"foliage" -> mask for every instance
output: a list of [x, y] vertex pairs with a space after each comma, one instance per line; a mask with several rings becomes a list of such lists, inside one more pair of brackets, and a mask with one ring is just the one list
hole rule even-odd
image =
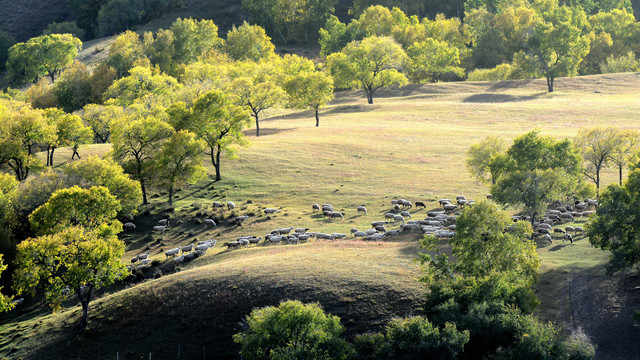
[[242, 346], [240, 353], [243, 359], [251, 360], [256, 359], [346, 359], [351, 351], [349, 345], [339, 337], [345, 330], [337, 316], [327, 315], [317, 303], [304, 304], [299, 301], [281, 302], [278, 307], [271, 306], [253, 310], [247, 317], [248, 328], [244, 332], [234, 335], [234, 340]]
[[102, 105], [88, 104], [84, 109], [81, 116], [86, 124], [92, 129], [96, 143], [106, 143], [110, 141], [112, 123], [117, 119], [124, 118], [126, 113], [123, 107], [115, 105]]
[[470, 72], [467, 77], [467, 81], [498, 81], [512, 79], [514, 78], [514, 71], [512, 65], [508, 64], [502, 64], [490, 69], [476, 69]]
[[133, 68], [135, 63], [145, 58], [143, 45], [138, 34], [132, 31], [126, 31], [117, 37], [111, 45], [109, 49], [109, 53], [105, 63], [108, 66], [116, 70], [118, 77], [126, 76], [131, 68]]
[[389, 344], [389, 359], [456, 359], [456, 355], [462, 351], [465, 345], [469, 340], [469, 330], [458, 331], [455, 325], [450, 323], [445, 324], [441, 329], [435, 326], [424, 317], [417, 316], [409, 318], [392, 320], [387, 326], [386, 333], [386, 337]]
[[92, 229], [88, 229], [76, 226], [72, 226], [64, 229], [57, 233], [23, 241], [18, 246], [18, 254], [16, 260], [17, 269], [14, 278], [14, 287], [20, 294], [40, 287], [44, 290], [47, 302], [55, 309], [59, 308], [67, 288], [77, 295], [82, 304], [83, 314], [80, 324], [84, 328], [87, 323], [88, 306], [94, 289], [99, 289], [109, 285], [125, 276], [124, 266], [120, 260], [124, 253], [125, 248], [124, 243], [113, 234], [104, 235]]
[[405, 76], [401, 72], [403, 65], [406, 60], [406, 54], [399, 44], [389, 37], [379, 37], [373, 36], [365, 39], [360, 42], [356, 41], [348, 44], [341, 52], [330, 55], [327, 59], [327, 64], [338, 87], [351, 88], [360, 88], [364, 90], [369, 104], [373, 104], [373, 94], [381, 87], [395, 85], [402, 86], [408, 82]]
[[173, 128], [168, 124], [152, 115], [132, 119], [127, 117], [116, 121], [113, 132], [111, 141], [113, 145], [112, 155], [115, 161], [122, 165], [127, 172], [140, 182], [140, 186], [143, 204], [148, 204], [147, 193], [147, 180], [153, 177], [153, 172], [154, 162], [158, 151], [163, 141], [173, 134]]
[[637, 213], [640, 209], [640, 170], [635, 170], [630, 173], [624, 186], [614, 185], [608, 186], [599, 196], [599, 205], [595, 216], [590, 219], [587, 229], [589, 240], [593, 246], [612, 252], [606, 272], [611, 274], [632, 267], [636, 267], [640, 260], [640, 217]]
[[95, 28], [98, 13], [102, 5], [108, 1], [106, 0], [67, 0], [67, 7], [72, 14], [78, 26], [87, 32], [88, 37], [91, 38], [96, 35]]
[[618, 131], [612, 127], [606, 128], [598, 127], [596, 128], [583, 128], [579, 130], [575, 140], [575, 146], [580, 150], [582, 157], [587, 164], [585, 171], [585, 175], [589, 178], [594, 181], [597, 189], [600, 189], [600, 175], [601, 171], [607, 164], [618, 143]]
[[473, 177], [484, 183], [489, 183], [494, 184], [496, 179], [491, 176], [489, 165], [494, 157], [504, 152], [506, 144], [502, 138], [495, 136], [491, 136], [484, 139], [482, 142], [472, 145], [467, 152], [467, 168]]
[[320, 71], [303, 71], [287, 80], [284, 85], [284, 89], [289, 97], [289, 106], [300, 109], [310, 109], [315, 111], [316, 119], [316, 126], [319, 126], [319, 119], [318, 112], [320, 107], [328, 104], [334, 98], [333, 89], [334, 85], [333, 80], [330, 75]]
[[[0, 313], [3, 312], [9, 311], [13, 308], [13, 304], [11, 303], [12, 297], [10, 297], [1, 293], [0, 294]], [[3, 259], [3, 254], [0, 253], [0, 274], [2, 274], [2, 272], [6, 270], [7, 266], [7, 265], [4, 264]], [[0, 287], [0, 290], [2, 290], [2, 287]]]
[[77, 186], [59, 190], [52, 194], [48, 201], [43, 205], [37, 208], [29, 217], [29, 221], [34, 232], [38, 235], [54, 234], [67, 228], [78, 226], [89, 229], [97, 229], [100, 234], [116, 234], [121, 231], [121, 224], [115, 219], [121, 208], [120, 201], [110, 193], [106, 187], [94, 186], [88, 189], [83, 189]]
[[160, 29], [155, 35], [151, 32], [145, 32], [144, 37], [144, 53], [151, 63], [160, 68], [160, 70], [168, 74], [176, 74], [176, 65], [174, 59], [176, 57], [174, 44], [175, 38], [172, 31], [168, 30]]
[[74, 61], [70, 66], [65, 69], [58, 80], [55, 84], [52, 90], [58, 105], [65, 111], [70, 113], [80, 109], [92, 101], [92, 89], [91, 74], [85, 65], [78, 61]]
[[181, 88], [182, 85], [174, 78], [168, 75], [157, 73], [147, 67], [138, 66], [130, 69], [130, 75], [115, 81], [107, 90], [104, 94], [105, 100], [114, 99], [110, 104], [128, 107], [138, 101], [146, 101], [146, 98], [150, 97], [162, 103], [170, 103], [172, 94]]
[[8, 71], [17, 79], [24, 79], [32, 81], [36, 80], [41, 76], [47, 74], [53, 83], [57, 74], [66, 66], [70, 64], [77, 55], [82, 46], [82, 42], [77, 38], [70, 34], [53, 34], [51, 35], [45, 35], [33, 38], [24, 43], [17, 43], [10, 48], [7, 64]]
[[610, 56], [606, 58], [606, 62], [600, 65], [601, 71], [603, 73], [612, 73], [631, 72], [635, 72], [640, 70], [640, 61], [637, 61], [634, 53], [630, 51], [625, 56], [616, 57]]
[[636, 155], [640, 148], [640, 135], [637, 131], [631, 130], [617, 130], [615, 145], [609, 156], [608, 160], [617, 166], [619, 173], [619, 185], [622, 186], [622, 171], [630, 162], [635, 153]]
[[174, 190], [186, 183], [195, 183], [205, 177], [206, 173], [206, 169], [202, 166], [201, 154], [204, 150], [204, 144], [201, 140], [197, 140], [194, 133], [182, 130], [174, 133], [161, 147], [156, 163], [156, 174], [158, 183], [169, 191], [169, 197], [168, 201], [169, 205], [173, 205], [173, 198]]
[[9, 56], [9, 50], [16, 42], [15, 38], [11, 35], [1, 30], [0, 31], [0, 72], [4, 72], [6, 68], [6, 64]]
[[407, 71], [412, 82], [437, 82], [442, 80], [455, 79], [461, 79], [464, 75], [464, 70], [460, 66], [460, 57], [458, 49], [438, 40], [428, 39], [426, 41], [420, 42], [416, 42], [407, 49], [407, 54], [409, 58], [408, 71]]
[[59, 147], [67, 147], [82, 144], [90, 143], [92, 137], [92, 133], [91, 129], [83, 124], [82, 120], [79, 116], [66, 113], [58, 109], [46, 109], [45, 114], [49, 123], [53, 128], [53, 133], [43, 142], [47, 147], [47, 166], [53, 166], [54, 150]]
[[98, 34], [103, 37], [113, 35], [120, 31], [129, 29], [134, 25], [140, 23], [144, 15], [143, 0], [108, 0], [100, 9], [97, 16]]
[[267, 59], [273, 56], [275, 47], [271, 41], [271, 38], [267, 36], [263, 28], [256, 25], [251, 25], [246, 22], [236, 29], [235, 24], [227, 34], [227, 38], [225, 44], [225, 50], [233, 60], [247, 60], [258, 61], [262, 59]]
[[186, 64], [196, 61], [200, 57], [204, 56], [215, 50], [219, 50], [223, 44], [223, 40], [218, 37], [218, 27], [210, 20], [179, 19], [171, 25], [170, 29], [174, 37], [175, 61]]
[[41, 78], [34, 84], [30, 86], [24, 94], [27, 102], [35, 109], [57, 108], [59, 106], [57, 98], [54, 92], [54, 87], [47, 78]]
[[79, 28], [75, 21], [72, 22], [68, 21], [62, 22], [55, 22], [51, 23], [43, 30], [42, 35], [61, 34], [70, 34], [79, 39], [84, 41], [86, 32], [83, 29]]
[[127, 176], [119, 165], [108, 159], [104, 160], [94, 156], [88, 158], [70, 163], [63, 168], [63, 172], [69, 177], [69, 181], [86, 189], [95, 186], [102, 186], [107, 188], [111, 194], [117, 198], [121, 206], [120, 214], [127, 215], [135, 215], [137, 212], [137, 207], [141, 201], [141, 193], [140, 184]]

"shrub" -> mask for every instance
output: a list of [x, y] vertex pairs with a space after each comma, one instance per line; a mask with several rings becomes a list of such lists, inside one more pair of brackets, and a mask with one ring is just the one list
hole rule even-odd
[[490, 69], [476, 69], [470, 72], [467, 79], [469, 81], [499, 81], [504, 80], [513, 79], [513, 70], [511, 64], [502, 64]]
[[469, 340], [469, 330], [458, 331], [455, 325], [450, 323], [445, 324], [441, 329], [433, 325], [424, 317], [410, 317], [412, 318], [396, 319], [391, 321], [387, 328], [387, 340], [389, 344], [389, 354], [391, 359], [455, 359], [457, 354], [462, 351], [465, 345]]
[[625, 55], [617, 57], [611, 56], [606, 58], [606, 62], [601, 64], [601, 73], [611, 73], [632, 72], [640, 70], [640, 62], [636, 60], [635, 53], [631, 51]]
[[348, 343], [339, 337], [346, 330], [340, 323], [340, 319], [336, 316], [325, 314], [322, 308], [316, 303], [304, 304], [299, 301], [284, 301], [277, 307], [271, 306], [253, 310], [247, 318], [248, 330], [234, 335], [234, 340], [241, 345], [240, 353], [243, 359], [249, 360], [258, 359], [299, 360], [318, 359], [346, 359], [352, 351]]
[[77, 38], [84, 41], [85, 39], [85, 30], [79, 28], [75, 21], [72, 22], [67, 21], [63, 22], [55, 22], [50, 24], [43, 30], [42, 35], [59, 34], [71, 34]]

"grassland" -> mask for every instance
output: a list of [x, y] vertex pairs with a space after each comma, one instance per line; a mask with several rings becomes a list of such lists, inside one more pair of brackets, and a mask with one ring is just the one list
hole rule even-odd
[[[93, 304], [89, 332], [78, 335], [72, 327], [80, 311], [71, 300], [67, 309], [52, 315], [32, 303], [0, 320], [0, 355], [39, 360], [52, 351], [78, 358], [112, 358], [117, 350], [123, 358], [137, 359], [151, 351], [159, 355], [177, 351], [178, 344], [194, 358], [204, 350], [221, 358], [231, 358], [235, 351], [230, 338], [250, 309], [290, 298], [319, 302], [330, 312], [341, 316], [350, 334], [379, 329], [390, 316], [416, 313], [419, 309], [422, 290], [416, 280], [420, 272], [415, 262], [417, 233], [406, 234], [389, 243], [371, 244], [353, 241], [244, 249], [227, 252], [220, 244], [242, 234], [262, 236], [273, 228], [295, 226], [318, 231], [347, 233], [351, 227], [363, 229], [389, 209], [390, 200], [397, 197], [428, 202], [428, 208], [437, 208], [436, 199], [461, 194], [480, 200], [488, 194], [488, 188], [470, 178], [465, 166], [465, 152], [470, 145], [492, 134], [509, 140], [532, 129], [560, 138], [573, 137], [581, 127], [604, 126], [639, 129], [640, 73], [559, 79], [556, 93], [548, 94], [542, 81], [518, 81], [421, 85], [379, 91], [373, 105], [368, 105], [361, 91], [338, 92], [335, 101], [321, 112], [320, 127], [316, 127], [311, 112], [272, 111], [261, 124], [261, 136], [256, 138], [252, 129], [246, 131], [252, 146], [240, 150], [238, 159], [222, 162], [222, 181], [215, 182], [210, 178], [177, 193], [173, 227], [164, 235], [151, 234], [150, 229], [164, 213], [166, 198], [161, 192], [135, 221], [139, 228], [123, 236], [128, 246], [125, 259], [148, 249], [154, 258], [164, 264], [164, 249], [210, 238], [219, 239], [219, 245], [208, 254], [183, 267], [181, 271], [120, 290], [112, 289]], [[606, 254], [589, 246], [587, 239], [579, 237], [573, 245], [558, 243], [541, 248], [540, 315], [571, 328], [582, 324], [588, 332], [599, 325], [580, 322], [588, 308], [585, 302], [575, 303], [577, 295], [588, 298], [589, 293], [574, 294], [581, 285], [605, 283], [604, 268]], [[327, 202], [346, 213], [345, 220], [326, 220], [311, 211], [311, 204]], [[213, 201], [235, 201], [237, 210], [215, 213], [210, 206]], [[93, 145], [79, 150], [82, 155], [107, 153], [108, 145]], [[220, 226], [214, 230], [198, 223], [205, 215], [217, 218]], [[242, 227], [230, 225], [229, 216], [252, 214]], [[71, 155], [67, 149], [56, 150], [56, 164], [63, 164]], [[617, 173], [613, 168], [604, 174], [604, 184], [616, 182]], [[261, 211], [265, 207], [277, 207], [282, 211], [268, 219]], [[354, 207], [365, 204], [370, 212], [367, 216], [357, 214]], [[414, 218], [426, 217], [426, 210], [413, 211]], [[626, 336], [638, 335], [632, 325]], [[598, 288], [598, 295], [609, 288]]]

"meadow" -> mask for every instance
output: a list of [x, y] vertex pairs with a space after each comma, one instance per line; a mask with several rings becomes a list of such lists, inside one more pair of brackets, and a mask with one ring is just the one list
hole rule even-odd
[[[107, 291], [92, 306], [88, 331], [80, 334], [72, 328], [80, 311], [72, 300], [64, 310], [53, 314], [39, 304], [26, 302], [24, 307], [0, 318], [0, 355], [12, 358], [50, 358], [51, 351], [74, 358], [114, 358], [117, 351], [123, 359], [138, 359], [153, 351], [155, 358], [172, 358], [180, 343], [185, 358], [233, 358], [238, 353], [229, 336], [241, 329], [243, 317], [252, 309], [290, 298], [320, 302], [328, 312], [339, 315], [350, 334], [380, 330], [389, 318], [419, 313], [423, 291], [416, 258], [420, 234], [413, 232], [379, 244], [356, 241], [315, 242], [293, 246], [262, 246], [229, 251], [221, 244], [240, 235], [261, 236], [278, 227], [307, 227], [313, 231], [349, 233], [349, 228], [368, 229], [371, 221], [382, 220], [394, 197], [426, 202], [427, 209], [411, 210], [414, 219], [425, 218], [427, 210], [438, 208], [437, 199], [462, 194], [479, 201], [489, 193], [488, 187], [471, 178], [465, 166], [465, 150], [488, 135], [504, 137], [508, 141], [531, 130], [560, 138], [572, 138], [581, 127], [606, 126], [640, 129], [640, 73], [557, 79], [556, 93], [547, 93], [544, 80], [412, 85], [399, 89], [381, 89], [370, 106], [359, 91], [338, 92], [332, 104], [321, 110], [319, 128], [311, 112], [271, 111], [261, 123], [261, 136], [256, 139], [254, 129], [245, 130], [251, 146], [239, 150], [238, 159], [222, 161], [222, 181], [216, 182], [210, 177], [177, 193], [171, 228], [163, 235], [152, 233], [151, 229], [165, 212], [167, 196], [160, 189], [135, 220], [136, 230], [122, 236], [128, 246], [124, 261], [141, 252], [151, 251], [151, 257], [166, 266], [165, 249], [215, 237], [219, 244], [206, 255], [183, 266], [177, 273]], [[573, 245], [558, 241], [540, 246], [541, 267], [538, 291], [541, 303], [538, 314], [565, 327], [567, 332], [582, 330], [598, 345], [598, 358], [634, 358], [633, 337], [639, 335], [627, 310], [638, 296], [625, 291], [627, 277], [607, 278], [603, 273], [608, 254], [590, 247], [587, 239], [579, 236]], [[312, 203], [330, 203], [345, 214], [345, 220], [327, 220], [311, 209]], [[91, 145], [80, 149], [82, 157], [108, 153], [109, 145]], [[210, 207], [213, 201], [235, 201], [235, 211], [217, 212]], [[56, 165], [63, 166], [72, 153], [67, 149], [56, 150]], [[605, 312], [587, 320], [591, 311], [600, 305], [615, 307], [615, 314]], [[227, 218], [247, 214], [251, 216], [241, 227], [231, 225]], [[603, 184], [617, 183], [617, 169], [606, 169]], [[219, 225], [215, 230], [199, 223], [206, 215], [218, 219]], [[268, 206], [281, 210], [269, 218], [261, 211]], [[358, 205], [366, 205], [368, 216], [356, 214]], [[602, 326], [615, 317], [615, 323]]]

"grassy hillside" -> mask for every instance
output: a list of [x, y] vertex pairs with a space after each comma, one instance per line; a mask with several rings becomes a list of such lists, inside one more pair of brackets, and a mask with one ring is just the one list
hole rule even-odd
[[[173, 358], [180, 343], [184, 358], [199, 358], [204, 346], [207, 356], [231, 357], [236, 353], [229, 336], [239, 330], [241, 320], [253, 308], [289, 298], [320, 302], [330, 313], [340, 315], [350, 334], [379, 329], [390, 316], [412, 314], [419, 310], [421, 294], [415, 257], [420, 233], [407, 233], [389, 242], [372, 244], [352, 240], [300, 245], [259, 247], [228, 251], [220, 244], [242, 234], [262, 236], [274, 227], [307, 227], [314, 231], [349, 233], [350, 228], [368, 229], [370, 221], [381, 219], [395, 197], [428, 202], [427, 208], [437, 208], [436, 199], [461, 194], [477, 199], [485, 197], [489, 189], [470, 178], [465, 167], [465, 150], [487, 135], [499, 135], [509, 140], [532, 129], [561, 138], [574, 136], [581, 127], [603, 125], [639, 129], [640, 73], [558, 79], [556, 93], [547, 94], [544, 81], [519, 81], [418, 85], [380, 91], [370, 106], [359, 91], [342, 92], [322, 113], [318, 129], [310, 112], [271, 112], [261, 125], [263, 135], [256, 139], [253, 129], [246, 130], [251, 146], [239, 151], [239, 159], [223, 162], [221, 183], [208, 179], [177, 193], [172, 226], [164, 235], [151, 233], [151, 227], [164, 215], [166, 194], [159, 194], [135, 221], [137, 230], [122, 237], [128, 245], [125, 260], [146, 250], [166, 268], [163, 252], [172, 247], [210, 238], [220, 240], [214, 250], [171, 274], [110, 294], [104, 294], [92, 307], [89, 332], [79, 335], [73, 328], [81, 310], [71, 301], [68, 308], [53, 316], [32, 303], [0, 319], [0, 355], [30, 359], [47, 358], [52, 352], [74, 358], [113, 358], [117, 350], [126, 359], [147, 358], [150, 351], [157, 358]], [[640, 352], [633, 348], [639, 331], [631, 325], [630, 310], [640, 299], [631, 289], [637, 280], [627, 277], [605, 278], [603, 268], [607, 254], [589, 247], [587, 239], [579, 237], [574, 246], [560, 242], [541, 247], [540, 315], [566, 326], [569, 332], [580, 328], [600, 346], [599, 358], [632, 358]], [[327, 202], [346, 214], [345, 220], [326, 220], [311, 211], [311, 204]], [[217, 212], [210, 207], [212, 201], [235, 201], [235, 211]], [[107, 153], [109, 145], [93, 145], [79, 150], [82, 156]], [[56, 151], [56, 164], [63, 164], [71, 155], [67, 148]], [[219, 227], [212, 230], [199, 222], [206, 216], [216, 217]], [[242, 227], [230, 224], [229, 217], [251, 214]], [[261, 211], [265, 207], [277, 207], [282, 211], [268, 219]], [[606, 170], [604, 184], [617, 181], [615, 169]], [[355, 207], [366, 204], [369, 215], [357, 215]], [[412, 210], [414, 218], [425, 218], [426, 210]], [[593, 315], [599, 308], [615, 308], [615, 314], [607, 311]]]

